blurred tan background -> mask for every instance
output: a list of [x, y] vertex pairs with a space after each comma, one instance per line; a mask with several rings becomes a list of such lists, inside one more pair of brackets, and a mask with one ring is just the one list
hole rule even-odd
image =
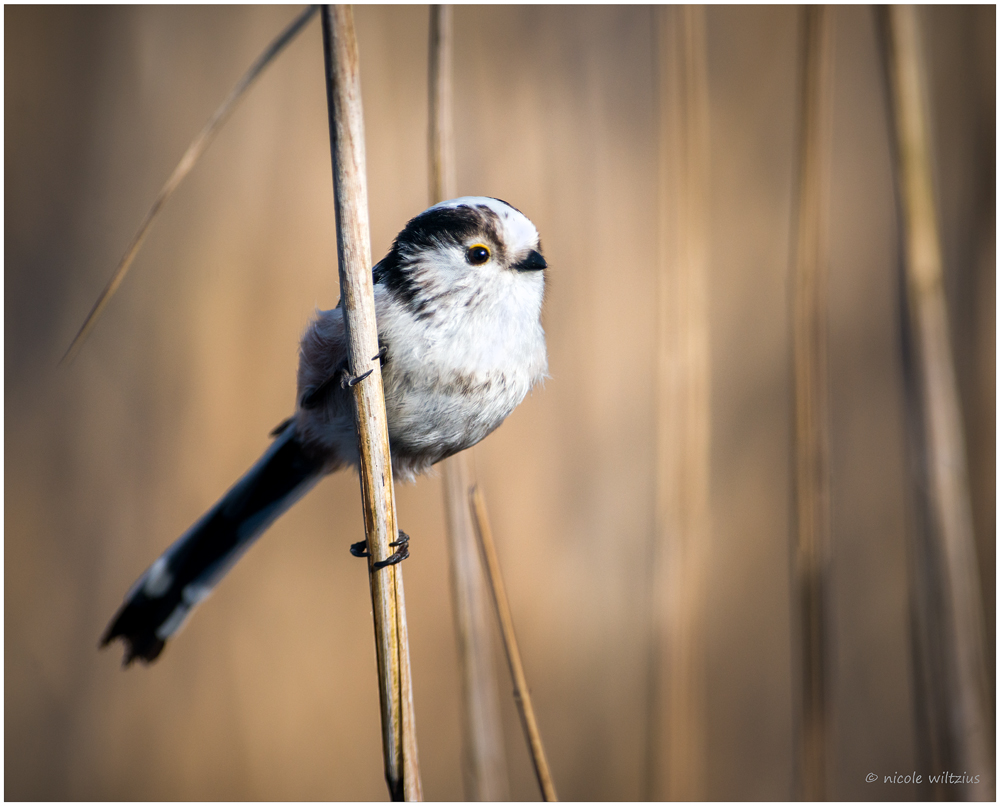
[[[133, 580], [256, 459], [293, 405], [297, 340], [312, 311], [336, 303], [335, 237], [320, 27], [315, 20], [254, 88], [157, 223], [126, 282], [73, 365], [56, 367], [160, 186], [196, 132], [264, 45], [298, 12], [292, 7], [7, 8], [5, 20], [5, 796], [9, 799], [384, 799], [370, 605], [364, 567], [347, 550], [363, 534], [357, 478], [344, 474], [325, 481], [254, 546], [154, 666], [120, 671], [120, 648], [97, 652], [97, 640]], [[644, 797], [648, 593], [642, 565], [652, 535], [657, 241], [655, 101], [652, 12], [648, 7], [464, 7], [455, 11], [455, 102], [459, 192], [506, 198], [537, 223], [550, 269], [545, 314], [552, 377], [475, 451], [553, 774], [564, 799], [634, 799]], [[789, 270], [797, 111], [798, 8], [713, 7], [708, 10], [712, 403], [711, 537], [706, 598], [707, 796], [713, 799], [786, 799], [794, 794], [789, 562], [791, 497]], [[907, 485], [897, 279], [897, 231], [885, 104], [870, 8], [837, 8], [830, 275], [832, 499], [831, 798], [921, 798], [916, 787], [864, 783], [866, 773], [911, 772], [917, 763], [906, 573]], [[995, 7], [924, 8], [949, 300], [967, 436], [991, 658], [995, 648]], [[427, 206], [426, 115], [427, 8], [362, 6], [356, 9], [365, 110], [373, 254], [380, 257], [406, 220]], [[414, 542], [405, 566], [420, 756], [428, 799], [461, 799], [458, 692], [440, 477], [397, 488], [400, 520]], [[512, 796], [535, 800], [537, 791], [510, 697], [503, 697]]]

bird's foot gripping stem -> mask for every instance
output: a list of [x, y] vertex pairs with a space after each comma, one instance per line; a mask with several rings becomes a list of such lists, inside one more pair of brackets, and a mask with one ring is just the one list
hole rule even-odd
[[[352, 388], [373, 373], [374, 369], [371, 369], [355, 377], [351, 376], [349, 371], [346, 366], [340, 371], [340, 382], [341, 388]], [[371, 359], [372, 361], [379, 360], [381, 368], [387, 361], [387, 348], [383, 345], [377, 354]]]
[[[398, 540], [389, 543], [390, 547], [394, 547], [396, 551], [383, 561], [373, 563], [373, 570], [378, 570], [387, 566], [396, 564], [409, 557], [409, 550], [408, 546], [410, 538], [404, 531], [398, 530]], [[356, 557], [370, 557], [366, 541], [360, 541], [351, 545], [350, 550], [351, 554]]]

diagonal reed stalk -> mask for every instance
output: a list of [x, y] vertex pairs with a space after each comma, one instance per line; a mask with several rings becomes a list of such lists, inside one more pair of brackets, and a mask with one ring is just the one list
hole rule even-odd
[[319, 7], [312, 4], [300, 13], [268, 46], [258, 57], [233, 88], [188, 148], [155, 199], [126, 250], [114, 273], [59, 363], [71, 363], [129, 270], [147, 234], [165, 203], [198, 161], [247, 90], [251, 87], [262, 72], [304, 27]]
[[994, 800], [995, 792], [992, 711], [988, 690], [980, 578], [974, 541], [963, 430], [944, 290], [942, 250], [932, 175], [933, 147], [929, 123], [928, 90], [917, 8], [899, 5], [881, 9], [878, 17], [893, 127], [898, 206], [905, 263], [903, 275], [905, 366], [913, 440], [919, 460], [916, 483], [924, 523], [914, 531], [911, 549], [911, 606], [913, 611], [915, 674], [918, 684], [918, 716], [925, 722], [928, 761], [980, 777], [964, 791], [969, 800]]
[[708, 303], [708, 201], [709, 137], [705, 8], [695, 6], [673, 6], [654, 9], [659, 142], [659, 250], [657, 362], [657, 407], [655, 519], [648, 580], [652, 610], [648, 680], [650, 705], [644, 777], [645, 796], [652, 800], [694, 800], [704, 798], [706, 779], [706, 716], [704, 624], [705, 570], [711, 527], [709, 492], [711, 440], [711, 387]]
[[827, 241], [833, 64], [833, 8], [810, 5], [803, 10], [797, 208], [794, 236], [791, 316], [794, 389], [794, 493], [796, 534], [792, 546], [792, 586], [797, 628], [795, 644], [798, 676], [797, 741], [797, 789], [801, 800], [825, 800], [828, 735], [826, 673], [827, 661], [826, 608], [829, 556], [829, 467], [827, 337]]
[[477, 486], [469, 492], [479, 545], [487, 572], [499, 622], [512, 678], [515, 686], [514, 695], [525, 734], [528, 742], [534, 768], [544, 801], [553, 802], [558, 800], [539, 731], [514, 630], [512, 618], [484, 500]]
[[[476, 484], [470, 449], [443, 460], [443, 469], [451, 590], [460, 670], [462, 702], [462, 765], [465, 796], [470, 801], [501, 801], [510, 799], [493, 641], [488, 617], [489, 597], [473, 530], [468, 492]], [[452, 6], [432, 5], [430, 9], [429, 42], [429, 149], [430, 199], [432, 204], [455, 196], [455, 158], [452, 119]]]
[[361, 460], [360, 475], [369, 559], [369, 576], [373, 606], [386, 780], [392, 800], [421, 800], [421, 792], [414, 726], [408, 642], [401, 565], [374, 567], [392, 554], [390, 546], [398, 534], [375, 313], [369, 235], [363, 120], [357, 48], [351, 6], [322, 7], [322, 21], [335, 199], [340, 291], [348, 339], [348, 367], [354, 378], [371, 373], [353, 387]]

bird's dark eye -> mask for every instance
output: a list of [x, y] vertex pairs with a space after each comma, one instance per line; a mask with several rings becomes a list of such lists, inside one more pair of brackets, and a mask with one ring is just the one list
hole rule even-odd
[[482, 244], [475, 244], [467, 249], [466, 257], [469, 263], [473, 265], [481, 265], [487, 262], [490, 258], [490, 251], [488, 247]]

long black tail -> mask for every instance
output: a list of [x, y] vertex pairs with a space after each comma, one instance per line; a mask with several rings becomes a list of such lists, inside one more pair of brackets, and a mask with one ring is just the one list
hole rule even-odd
[[138, 658], [150, 663], [160, 654], [167, 640], [179, 629], [195, 606], [206, 597], [221, 578], [263, 531], [313, 486], [323, 473], [322, 463], [306, 453], [297, 439], [295, 425], [289, 424], [256, 464], [187, 532], [164, 552], [135, 583], [102, 639], [101, 647], [121, 636], [125, 645], [124, 666]]

